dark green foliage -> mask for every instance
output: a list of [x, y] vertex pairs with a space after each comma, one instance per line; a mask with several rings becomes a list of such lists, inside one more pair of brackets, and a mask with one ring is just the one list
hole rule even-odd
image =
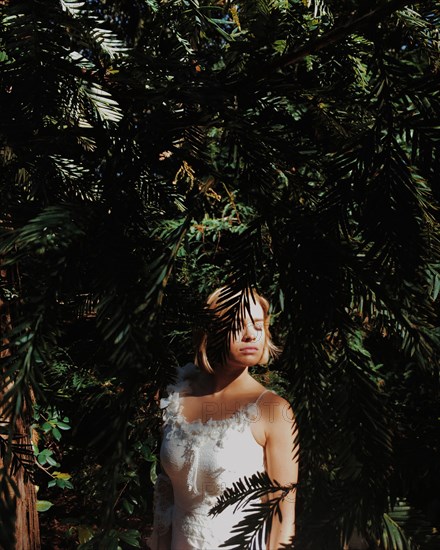
[[[174, 365], [192, 358], [191, 332], [208, 292], [227, 282], [234, 291], [256, 286], [272, 300], [275, 331], [285, 350], [276, 367], [298, 418], [301, 466], [297, 548], [340, 549], [355, 529], [372, 545], [399, 549], [435, 546], [440, 520], [434, 489], [425, 502], [420, 486], [438, 488], [438, 348], [439, 236], [438, 225], [440, 14], [437, 2], [273, 0], [204, 3], [182, 0], [133, 2], [21, 0], [4, 4], [0, 48], [1, 153], [0, 192], [1, 263], [6, 275], [2, 298], [10, 308], [12, 326], [5, 344], [13, 353], [2, 361], [2, 408], [9, 421], [0, 448], [7, 467], [0, 472], [1, 488], [12, 484], [15, 424], [32, 389], [39, 404], [53, 406], [71, 419], [74, 434], [66, 434], [85, 499], [104, 521], [89, 544], [106, 548], [138, 540], [126, 517], [146, 514], [154, 468], [159, 419], [153, 396], [171, 380]], [[3, 520], [14, 505], [11, 495], [2, 491], [0, 544], [6, 545], [12, 527]], [[268, 510], [262, 505], [237, 532], [247, 541]], [[227, 331], [240, 321], [240, 304], [233, 299]], [[247, 489], [259, 489], [258, 481], [250, 479]]]

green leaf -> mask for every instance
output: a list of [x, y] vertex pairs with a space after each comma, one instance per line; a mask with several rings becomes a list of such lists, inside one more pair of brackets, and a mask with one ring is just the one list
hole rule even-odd
[[49, 510], [53, 505], [54, 504], [49, 501], [43, 500], [37, 500], [37, 511], [40, 512], [44, 512]]
[[61, 465], [54, 459], [53, 459], [51, 455], [46, 455], [46, 459], [48, 464], [52, 465], [50, 466], [55, 466], [59, 467]]
[[51, 454], [51, 451], [47, 449], [45, 449], [39, 453], [37, 457], [38, 462], [42, 465], [46, 464], [47, 460], [49, 454]]
[[286, 48], [287, 41], [285, 40], [276, 40], [273, 44], [273, 46], [274, 50], [280, 53], [284, 53], [284, 52]]
[[71, 475], [69, 473], [54, 471], [53, 474], [57, 479], [60, 479], [67, 480], [71, 479]]
[[158, 1], [156, 0], [143, 0], [147, 6], [149, 6], [153, 12], [157, 12], [159, 8]]
[[126, 499], [123, 499], [122, 504], [123, 507], [126, 512], [131, 516], [134, 510], [134, 504]]
[[84, 544], [93, 538], [94, 534], [93, 530], [90, 526], [82, 524], [77, 527], [78, 533], [78, 540], [80, 544]]
[[126, 543], [133, 547], [140, 548], [140, 534], [138, 530], [130, 529], [132, 530], [122, 531], [118, 533], [120, 540], [121, 540]]
[[63, 421], [57, 421], [56, 425], [58, 426], [56, 427], [62, 430], [70, 430], [71, 428], [71, 426]]
[[156, 462], [153, 462], [150, 467], [150, 479], [153, 484], [156, 482], [158, 476], [157, 475], [157, 466]]

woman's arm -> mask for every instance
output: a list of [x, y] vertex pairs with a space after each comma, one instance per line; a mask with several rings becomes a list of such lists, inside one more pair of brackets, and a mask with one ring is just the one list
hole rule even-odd
[[[276, 480], [280, 485], [287, 486], [298, 481], [298, 450], [294, 443], [296, 436], [296, 424], [292, 410], [288, 402], [279, 396], [272, 394], [271, 400], [264, 403], [266, 409], [264, 412], [266, 439], [265, 449], [266, 471], [271, 480]], [[280, 504], [281, 519], [278, 514], [274, 515], [268, 541], [267, 550], [277, 550], [281, 544], [290, 542], [295, 533], [295, 510], [296, 490], [291, 490]], [[272, 498], [276, 497], [278, 493], [273, 493]]]

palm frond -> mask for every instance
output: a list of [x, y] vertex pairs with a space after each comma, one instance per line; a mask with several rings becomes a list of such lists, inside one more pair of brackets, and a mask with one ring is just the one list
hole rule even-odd
[[74, 17], [78, 17], [82, 16], [85, 12], [85, 2], [76, 0], [60, 0], [61, 6], [63, 10], [67, 12]]
[[384, 550], [415, 550], [416, 546], [413, 545], [410, 539], [408, 540], [400, 526], [387, 514], [384, 514], [383, 519], [383, 531], [381, 535], [381, 543], [383, 544]]
[[387, 543], [383, 542], [385, 548], [392, 548], [394, 547], [390, 544], [394, 535], [396, 547], [411, 550], [418, 548], [423, 548], [423, 550], [433, 550], [439, 543], [440, 539], [440, 535], [437, 530], [424, 514], [411, 505], [404, 499], [398, 499], [389, 512], [384, 515], [384, 525], [383, 538], [387, 539]]
[[70, 210], [60, 206], [52, 206], [46, 208], [20, 228], [11, 231], [10, 229], [3, 230], [2, 239], [0, 246], [0, 252], [9, 259], [2, 264], [6, 266], [11, 264], [17, 263], [19, 259], [31, 251], [35, 252], [43, 246], [65, 247], [71, 240], [84, 235], [84, 227], [81, 227], [80, 220], [84, 221], [78, 208], [74, 207]]
[[331, 13], [331, 11], [326, 0], [307, 0], [307, 7], [313, 9], [313, 16], [314, 18], [318, 18], [322, 17]]
[[407, 32], [408, 41], [412, 47], [423, 44], [425, 53], [428, 53], [431, 62], [435, 67], [440, 53], [440, 33], [438, 27], [431, 19], [428, 6], [423, 9], [425, 16], [411, 7], [407, 7], [402, 10], [396, 12], [396, 15]]
[[[237, 550], [241, 548], [253, 548], [255, 544], [262, 546], [265, 542], [265, 536], [270, 530], [274, 515], [281, 515], [280, 504], [292, 490], [296, 490], [296, 485], [287, 487], [282, 486], [275, 482], [272, 482], [265, 472], [260, 472], [248, 477], [244, 477], [233, 483], [232, 487], [226, 488], [218, 499], [216, 504], [209, 513], [215, 515], [220, 513], [230, 506], [235, 505], [234, 511], [249, 504], [249, 511], [241, 521], [233, 527], [232, 536], [223, 544]], [[251, 502], [256, 499], [272, 494], [277, 494], [265, 502]]]
[[86, 6], [85, 2], [79, 2], [76, 0], [61, 0], [62, 9], [75, 19], [79, 19], [83, 23], [91, 26], [90, 35], [96, 45], [98, 45], [111, 61], [117, 58], [126, 56], [129, 50], [125, 42], [117, 37], [114, 31], [105, 27], [105, 22], [95, 15], [95, 13]]
[[[20, 442], [26, 437], [22, 435], [13, 434], [11, 438], [8, 433], [0, 433], [0, 458], [3, 462], [3, 464], [7, 463], [9, 468], [9, 476], [14, 477], [20, 469], [23, 472], [25, 481], [30, 481], [31, 483], [35, 483], [35, 457], [32, 446], [33, 445]], [[13, 441], [10, 443], [9, 438]], [[9, 452], [11, 456], [7, 456]]]
[[[91, 31], [92, 36], [95, 41], [109, 58], [112, 61], [118, 58], [127, 56], [129, 49], [124, 41], [118, 38], [112, 30], [102, 27], [94, 27]], [[94, 24], [99, 23], [97, 20]]]
[[118, 123], [123, 119], [123, 114], [117, 101], [113, 99], [110, 93], [105, 90], [102, 86], [96, 83], [83, 83], [79, 91], [79, 97], [86, 99], [96, 112], [101, 120], [106, 124], [114, 123]]

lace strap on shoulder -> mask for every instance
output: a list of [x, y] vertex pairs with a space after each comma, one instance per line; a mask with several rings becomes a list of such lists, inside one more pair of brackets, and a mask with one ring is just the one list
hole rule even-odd
[[276, 393], [269, 389], [265, 389], [258, 397], [254, 402], [249, 404], [247, 409], [248, 411], [249, 418], [253, 421], [259, 418], [260, 418], [261, 413], [259, 409], [259, 403], [263, 396], [269, 392]]
[[274, 393], [271, 391], [273, 390], [265, 389], [259, 396], [255, 402], [255, 405], [259, 406], [258, 405], [261, 399], [266, 393], [270, 392]]

